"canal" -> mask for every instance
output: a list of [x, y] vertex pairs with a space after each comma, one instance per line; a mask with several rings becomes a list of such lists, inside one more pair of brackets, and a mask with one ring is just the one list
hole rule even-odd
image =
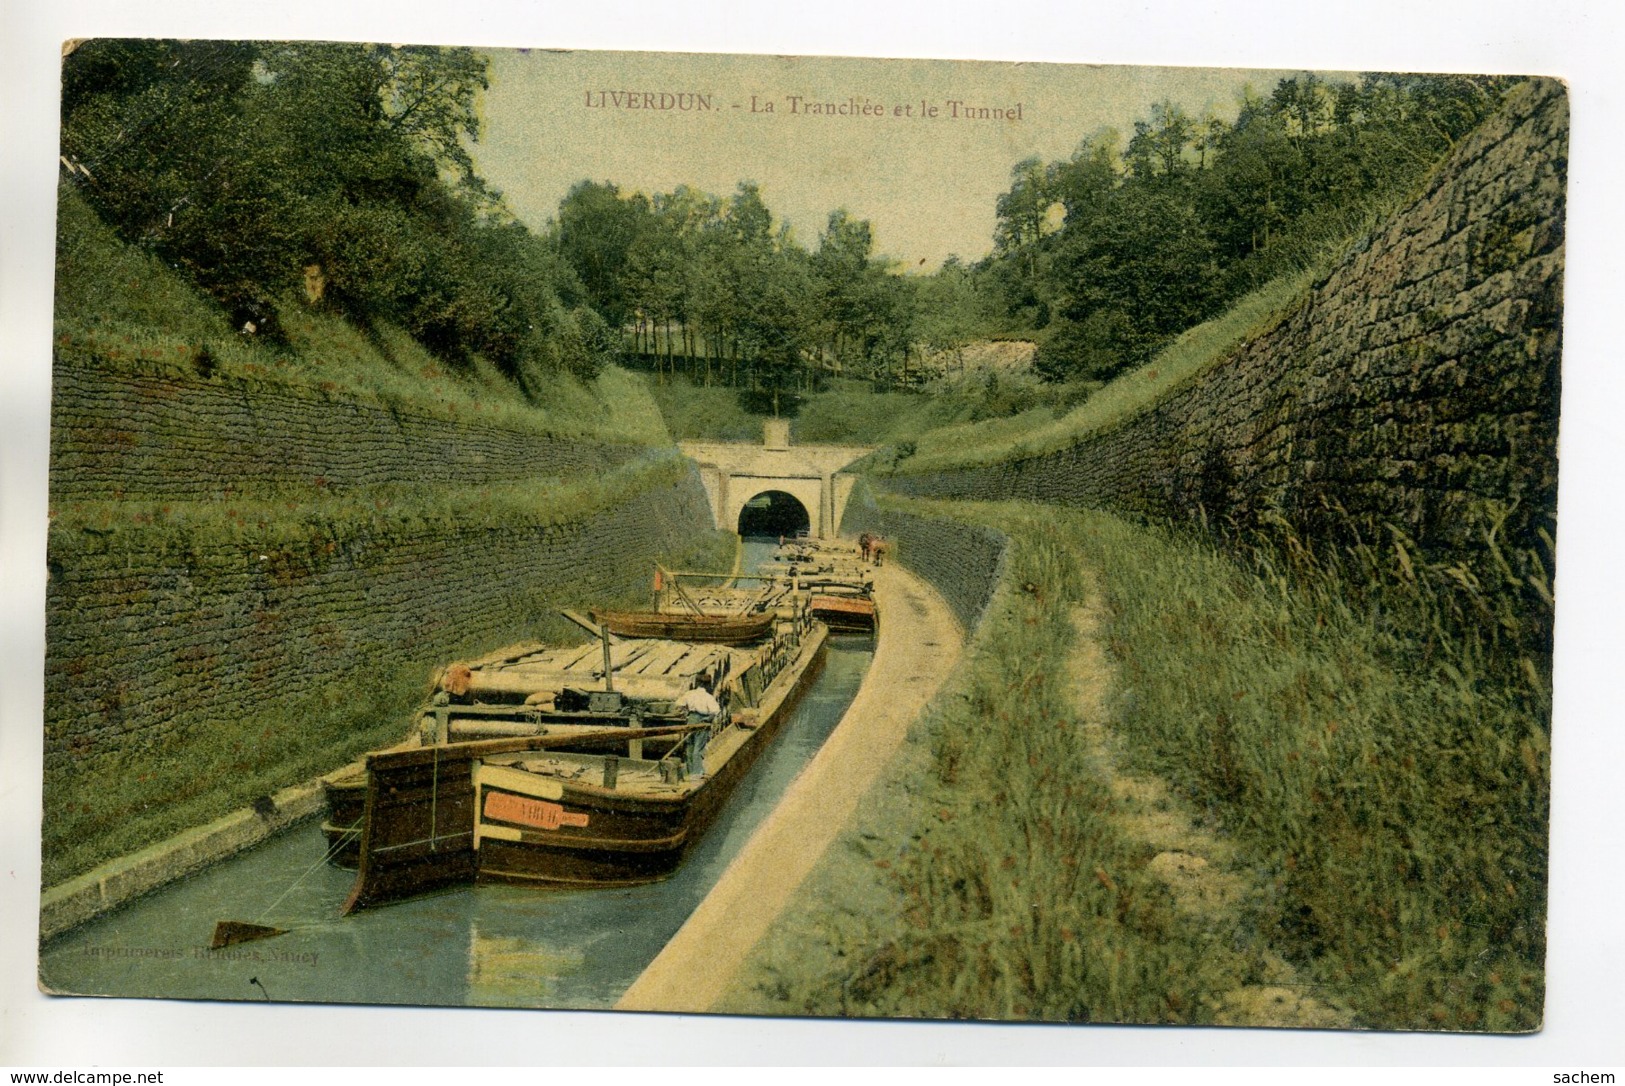
[[[594, 1009], [612, 1005], [680, 927], [841, 718], [867, 672], [874, 645], [867, 636], [833, 636], [823, 672], [677, 874], [666, 881], [635, 887], [592, 890], [549, 890], [492, 884], [459, 889], [341, 918], [338, 914], [355, 874], [322, 862], [326, 844], [314, 820], [244, 853], [53, 940], [41, 950], [41, 985], [55, 992], [132, 997], [542, 1007]], [[216, 951], [206, 949], [215, 924], [220, 919], [245, 920], [289, 929], [286, 935]]]

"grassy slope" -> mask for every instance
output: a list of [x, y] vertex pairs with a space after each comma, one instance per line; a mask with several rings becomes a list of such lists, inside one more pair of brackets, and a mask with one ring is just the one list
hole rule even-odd
[[649, 373], [639, 376], [662, 415], [666, 428], [675, 441], [692, 440], [758, 442], [763, 439], [763, 417], [742, 408], [735, 390], [722, 385], [698, 385], [679, 375], [667, 375], [659, 379]]
[[1109, 382], [1080, 405], [1058, 417], [1052, 408], [1038, 408], [1007, 417], [944, 427], [919, 437], [914, 455], [898, 461], [897, 472], [916, 473], [980, 465], [1052, 451], [1071, 443], [1084, 433], [1122, 423], [1223, 361], [1238, 344], [1267, 332], [1291, 312], [1320, 273], [1318, 268], [1280, 278], [1244, 297], [1222, 315], [1186, 331], [1148, 363]]
[[1016, 559], [958, 685], [939, 699], [920, 726], [931, 748], [924, 772], [892, 783], [913, 793], [893, 820], [862, 826], [822, 876], [850, 887], [823, 913], [797, 923], [803, 942], [782, 934], [760, 957], [756, 991], [731, 1009], [796, 1013], [1205, 1021], [1214, 995], [1250, 977], [1236, 973], [1234, 960], [1202, 950], [1202, 934], [1176, 917], [1145, 868], [1151, 857], [1110, 832], [1110, 797], [1077, 738], [1078, 721], [1059, 689], [1084, 569], [1107, 570], [1108, 648], [1117, 672], [1108, 720], [1136, 768], [1168, 778], [1193, 805], [1215, 814], [1270, 892], [1243, 917], [1236, 940], [1274, 946], [1371, 1027], [1522, 1030], [1538, 1027], [1542, 1010], [1549, 707], [1543, 686], [1460, 667], [1468, 647], [1442, 641], [1423, 601], [1357, 608], [1362, 588], [1313, 569], [1285, 579], [1265, 566], [1250, 571], [1193, 539], [1134, 526], [1102, 512], [910, 502], [904, 508], [984, 522], [1013, 532]]
[[[564, 480], [543, 488], [516, 484], [475, 488], [375, 487], [364, 493], [241, 493], [229, 499], [148, 503], [117, 501], [58, 503], [52, 509], [51, 556], [70, 563], [82, 552], [201, 555], [227, 545], [255, 545], [286, 551], [291, 559], [328, 541], [364, 536], [390, 538], [446, 528], [545, 524], [582, 517], [645, 488], [671, 484], [689, 468], [673, 455], [658, 407], [640, 378], [611, 367], [591, 386], [560, 375], [534, 404], [478, 358], [467, 373], [454, 373], [399, 329], [384, 325], [371, 334], [296, 301], [283, 306], [282, 321], [292, 348], [276, 348], [232, 332], [222, 311], [154, 257], [118, 240], [69, 189], [60, 202], [56, 344], [56, 365], [202, 379], [273, 388], [322, 400], [378, 403], [421, 414], [580, 440], [647, 444], [651, 454], [600, 478]], [[243, 714], [228, 721], [180, 721], [170, 740], [188, 759], [124, 765], [118, 753], [107, 753], [82, 780], [72, 771], [47, 775], [44, 874], [47, 885], [232, 809], [262, 794], [332, 768], [360, 751], [394, 739], [432, 661], [416, 661], [358, 676], [338, 676], [305, 704]], [[670, 557], [675, 564], [726, 565], [729, 534], [696, 541], [696, 554]], [[515, 629], [508, 641], [527, 634], [576, 636], [544, 622], [536, 629]], [[288, 719], [300, 720], [301, 742], [295, 752], [285, 739]], [[527, 613], [550, 612], [549, 601], [535, 600]], [[494, 647], [469, 644], [468, 653]]]
[[[792, 422], [792, 439], [804, 443], [897, 445], [930, 439], [931, 434], [979, 419], [988, 419], [1014, 415], [1027, 427], [1036, 419], [1052, 420], [1060, 410], [1087, 395], [1096, 385], [1044, 385], [1032, 377], [1007, 377], [938, 384], [927, 392], [873, 392], [864, 381], [836, 379], [825, 391], [805, 395]], [[677, 440], [760, 441], [764, 417], [742, 407], [736, 392], [725, 386], [699, 386], [678, 375], [659, 380], [648, 374], [642, 376], [664, 416], [667, 428]]]
[[150, 254], [119, 240], [70, 187], [62, 187], [59, 200], [55, 348], [58, 365], [110, 367], [119, 371], [195, 377], [205, 369], [217, 379], [300, 390], [329, 397], [383, 404], [431, 416], [481, 422], [567, 438], [660, 445], [670, 441], [656, 407], [637, 379], [611, 367], [591, 387], [567, 375], [554, 375], [532, 401], [479, 357], [465, 371], [453, 370], [401, 330], [385, 323], [369, 333], [334, 315], [292, 299], [285, 299], [279, 314], [290, 346], [283, 348], [245, 336], [228, 327], [226, 314], [180, 275]]

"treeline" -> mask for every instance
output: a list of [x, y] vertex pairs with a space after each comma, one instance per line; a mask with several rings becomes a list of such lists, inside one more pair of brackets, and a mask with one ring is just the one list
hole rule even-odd
[[914, 297], [911, 280], [892, 274], [887, 262], [875, 256], [871, 225], [839, 209], [830, 214], [813, 250], [803, 247], [783, 222], [776, 224], [755, 183], [742, 182], [724, 199], [684, 186], [663, 194], [623, 193], [614, 183], [583, 181], [572, 188], [560, 205], [554, 229], [559, 251], [580, 279], [592, 304], [613, 326], [627, 330], [630, 352], [649, 358], [662, 373], [683, 371], [701, 383], [723, 382], [763, 394], [762, 408], [778, 411], [784, 394], [811, 383], [823, 371], [884, 378], [902, 372], [911, 340]]
[[[1167, 100], [1155, 104], [1126, 141], [1110, 130], [1085, 139], [1071, 159], [1047, 164], [1034, 157], [1014, 166], [1012, 187], [998, 199], [994, 253], [970, 268], [965, 294], [981, 300], [983, 322], [1000, 320], [1031, 329], [1040, 341], [1039, 368], [1048, 377], [1104, 379], [1145, 361], [1174, 336], [1276, 276], [1308, 265], [1325, 246], [1353, 234], [1386, 201], [1403, 194], [1464, 135], [1492, 111], [1515, 78], [1369, 74], [1354, 82], [1335, 82], [1306, 74], [1281, 80], [1268, 96], [1248, 93], [1234, 122], [1196, 115]], [[966, 269], [951, 265], [940, 274], [966, 279]]]
[[655, 368], [746, 390], [756, 410], [779, 411], [786, 393], [814, 386], [824, 374], [869, 378], [884, 386], [911, 382], [916, 347], [947, 348], [1000, 334], [1038, 339], [1040, 372], [1085, 387], [1144, 361], [1171, 338], [1355, 230], [1384, 200], [1402, 192], [1494, 108], [1511, 78], [1371, 75], [1343, 84], [1308, 75], [1282, 80], [1268, 96], [1248, 95], [1233, 123], [1158, 102], [1125, 142], [1109, 132], [1087, 138], [1068, 161], [1017, 163], [1011, 188], [998, 199], [993, 253], [972, 265], [952, 257], [932, 276], [903, 275], [876, 254], [870, 224], [836, 209], [810, 248], [774, 217], [750, 181], [725, 198], [684, 187], [651, 197], [590, 180], [575, 185], [544, 232], [527, 230], [475, 172], [466, 146], [479, 136], [478, 96], [487, 86], [487, 59], [471, 49], [343, 44], [89, 40], [70, 52], [63, 64], [62, 170], [106, 223], [195, 282], [224, 308], [233, 326], [276, 341], [279, 309], [294, 299], [338, 312], [363, 329], [397, 325], [453, 366], [481, 356], [535, 400], [555, 373], [591, 377], [618, 354], [638, 355]]
[[280, 339], [278, 311], [292, 299], [333, 309], [366, 330], [384, 320], [400, 326], [449, 363], [466, 365], [476, 353], [533, 396], [550, 373], [567, 372], [590, 378], [615, 353], [615, 335], [586, 302], [582, 285], [552, 243], [517, 222], [475, 172], [465, 143], [479, 137], [478, 95], [487, 87], [487, 60], [471, 49], [327, 43], [263, 43], [97, 40], [81, 43], [63, 61], [62, 169], [106, 223], [191, 278], [226, 310], [234, 326], [260, 339]]
[[903, 276], [874, 255], [870, 224], [834, 211], [810, 252], [774, 222], [755, 185], [746, 182], [727, 200], [682, 187], [669, 194], [623, 193], [612, 183], [581, 182], [562, 202], [556, 226], [558, 246], [599, 312], [629, 335], [630, 349], [663, 370], [775, 393], [835, 373], [893, 383], [911, 378], [911, 351], [917, 347], [946, 348], [994, 336], [1031, 337], [1039, 341], [1038, 369], [1047, 378], [1090, 386], [1146, 361], [1172, 338], [1281, 274], [1300, 270], [1383, 211], [1497, 106], [1515, 78], [1373, 74], [1345, 83], [1306, 74], [1281, 80], [1267, 96], [1247, 92], [1235, 121], [1195, 115], [1168, 100], [1154, 104], [1125, 141], [1111, 130], [1088, 137], [1066, 161], [1027, 160], [1013, 167], [1011, 188], [998, 199], [993, 252], [974, 264], [952, 257], [932, 276]]

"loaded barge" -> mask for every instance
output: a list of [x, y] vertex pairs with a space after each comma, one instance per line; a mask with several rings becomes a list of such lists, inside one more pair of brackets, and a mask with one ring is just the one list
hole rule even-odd
[[761, 569], [772, 572], [808, 594], [813, 615], [833, 629], [878, 633], [879, 617], [874, 597], [873, 570], [866, 556], [849, 542], [828, 540], [796, 540], [783, 542]]
[[462, 882], [489, 880], [560, 886], [627, 885], [671, 875], [773, 737], [822, 666], [828, 629], [813, 617], [809, 595], [791, 590], [739, 593], [757, 610], [733, 617], [752, 620], [716, 639], [655, 637], [678, 615], [660, 612], [600, 614], [598, 623], [572, 616], [597, 634], [597, 641], [566, 648], [526, 645], [443, 669], [407, 743], [373, 753], [326, 781], [329, 816], [324, 826], [335, 861], [358, 868], [345, 913]]

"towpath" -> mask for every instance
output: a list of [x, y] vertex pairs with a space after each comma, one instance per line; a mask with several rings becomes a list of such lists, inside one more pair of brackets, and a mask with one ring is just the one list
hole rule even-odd
[[1210, 956], [1224, 959], [1228, 968], [1214, 972], [1250, 978], [1250, 983], [1205, 996], [1216, 1024], [1284, 1028], [1349, 1028], [1354, 1020], [1349, 1011], [1303, 977], [1248, 917], [1248, 903], [1266, 893], [1255, 871], [1233, 844], [1160, 777], [1126, 768], [1122, 740], [1111, 728], [1107, 694], [1116, 676], [1104, 642], [1107, 611], [1097, 571], [1088, 570], [1091, 587], [1085, 602], [1070, 615], [1077, 635], [1067, 663], [1081, 726], [1080, 737], [1115, 800], [1105, 813], [1122, 836], [1153, 855], [1147, 870], [1168, 888], [1175, 908], [1185, 921], [1207, 932]]
[[865, 682], [831, 737], [791, 786], [777, 810], [759, 828], [696, 911], [616, 1005], [617, 1009], [701, 1012], [712, 1008], [729, 988], [751, 949], [768, 931], [904, 741], [910, 726], [952, 671], [962, 652], [963, 634], [950, 609], [932, 587], [894, 563], [876, 571], [876, 597], [881, 616], [881, 635]]

